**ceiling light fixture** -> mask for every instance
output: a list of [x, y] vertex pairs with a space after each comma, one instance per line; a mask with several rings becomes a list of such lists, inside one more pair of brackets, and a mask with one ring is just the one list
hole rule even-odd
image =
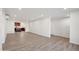
[[63, 8], [66, 10], [68, 8]]
[[19, 10], [22, 10], [22, 8], [19, 8]]

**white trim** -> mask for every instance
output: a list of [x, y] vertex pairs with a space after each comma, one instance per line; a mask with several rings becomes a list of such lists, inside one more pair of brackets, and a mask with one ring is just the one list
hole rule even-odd
[[75, 41], [71, 41], [70, 39], [70, 43], [72, 43], [78, 45], [79, 45], [79, 42]]

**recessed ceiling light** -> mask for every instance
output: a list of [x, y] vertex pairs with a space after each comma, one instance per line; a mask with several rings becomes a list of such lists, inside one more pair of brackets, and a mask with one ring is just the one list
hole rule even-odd
[[19, 8], [19, 10], [22, 10], [22, 8]]
[[68, 8], [63, 8], [66, 10]]

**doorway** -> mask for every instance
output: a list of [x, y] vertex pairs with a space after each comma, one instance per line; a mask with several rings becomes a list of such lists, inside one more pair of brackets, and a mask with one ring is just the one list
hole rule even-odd
[[25, 32], [25, 27], [22, 27], [22, 24], [20, 22], [16, 22], [14, 23], [15, 25], [15, 29], [14, 27], [15, 32]]

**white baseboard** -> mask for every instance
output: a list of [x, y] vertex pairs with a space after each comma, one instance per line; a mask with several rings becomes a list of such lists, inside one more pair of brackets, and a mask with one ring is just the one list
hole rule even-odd
[[70, 38], [70, 37], [66, 35], [54, 34], [50, 34], [53, 35], [58, 36], [66, 38]]
[[79, 42], [77, 41], [78, 42], [74, 41], [69, 40], [71, 41], [69, 42], [77, 45], [79, 45]]

